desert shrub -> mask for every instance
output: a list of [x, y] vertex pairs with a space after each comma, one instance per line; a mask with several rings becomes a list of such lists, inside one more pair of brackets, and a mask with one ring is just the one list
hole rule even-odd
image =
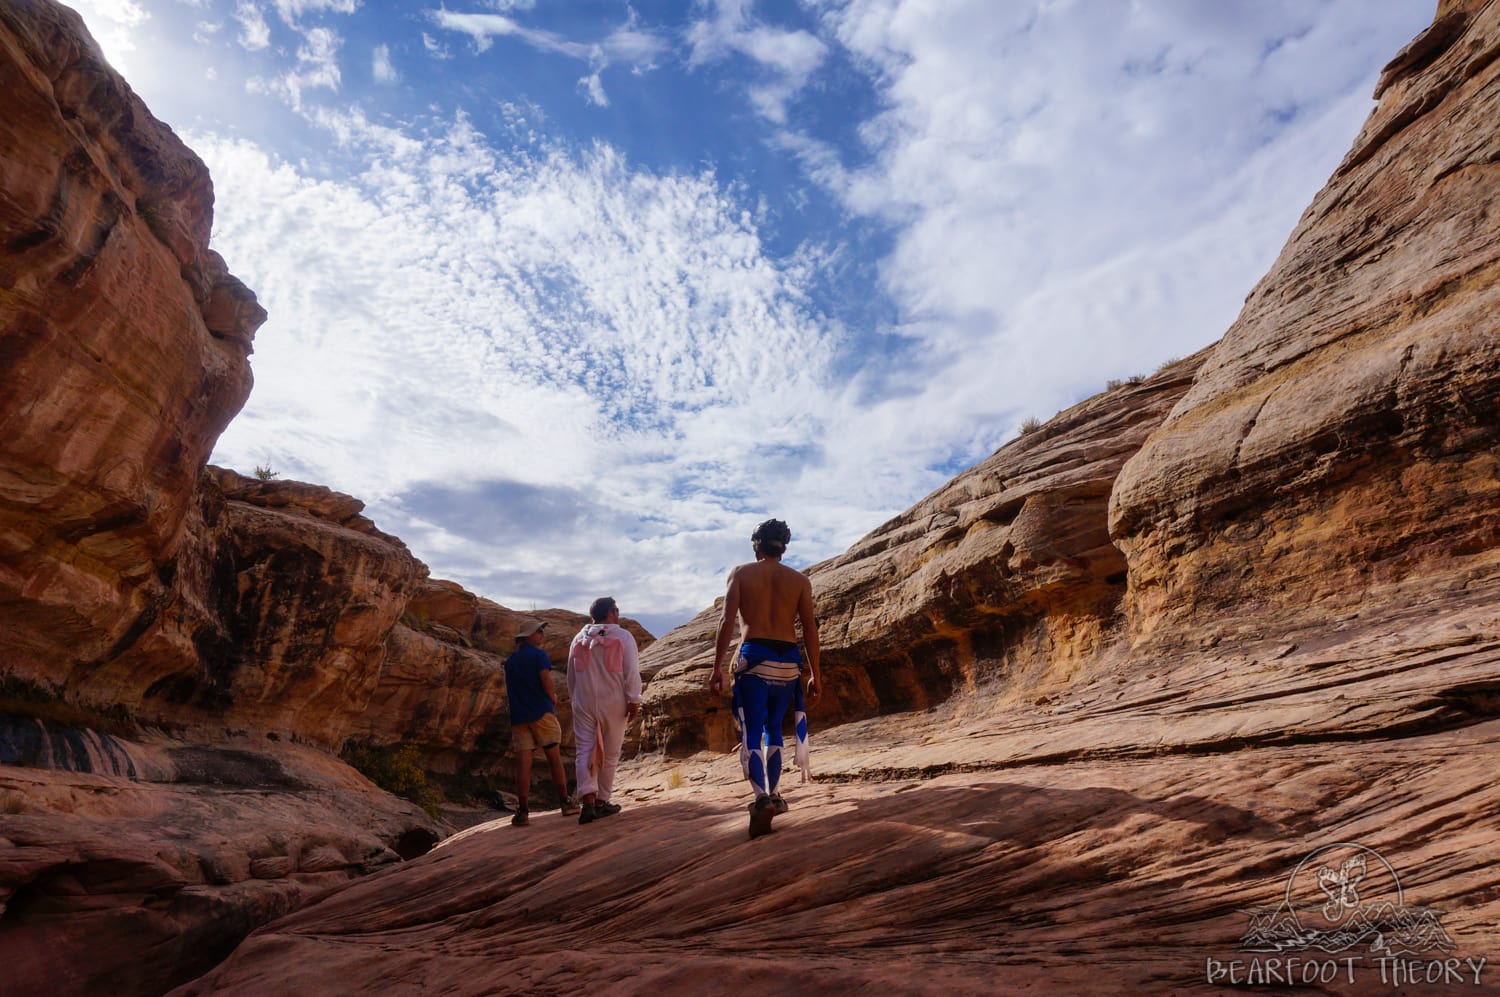
[[428, 782], [427, 774], [419, 764], [419, 754], [415, 745], [384, 746], [352, 741], [346, 743], [339, 757], [380, 788], [414, 803], [435, 819], [439, 814], [439, 805], [442, 799], [440, 792]]
[[16, 815], [26, 812], [26, 805], [24, 800], [19, 794], [11, 792], [0, 794], [0, 814], [9, 815]]
[[1042, 421], [1035, 417], [1029, 417], [1021, 424], [1020, 429], [1021, 434], [1027, 434], [1035, 431], [1042, 427]]
[[1182, 357], [1173, 356], [1163, 361], [1156, 369], [1159, 372], [1181, 361]]
[[254, 470], [254, 474], [256, 478], [262, 481], [269, 481], [279, 477], [279, 472], [275, 471], [268, 465], [263, 466], [257, 465]]
[[673, 789], [680, 788], [683, 784], [683, 778], [679, 770], [673, 769], [668, 776], [667, 782], [668, 788]]
[[408, 609], [400, 616], [400, 623], [410, 629], [424, 632], [429, 629], [431, 621], [429, 616], [424, 611]]

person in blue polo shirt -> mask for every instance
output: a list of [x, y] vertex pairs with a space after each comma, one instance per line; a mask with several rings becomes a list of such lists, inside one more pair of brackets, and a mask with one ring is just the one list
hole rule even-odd
[[533, 619], [522, 619], [517, 626], [517, 649], [504, 663], [512, 733], [512, 743], [517, 755], [517, 791], [518, 808], [511, 821], [512, 825], [523, 826], [529, 823], [529, 793], [533, 753], [539, 747], [544, 753], [565, 815], [578, 814], [581, 808], [568, 795], [566, 778], [560, 755], [561, 727], [557, 714], [551, 660], [541, 646], [546, 623]]

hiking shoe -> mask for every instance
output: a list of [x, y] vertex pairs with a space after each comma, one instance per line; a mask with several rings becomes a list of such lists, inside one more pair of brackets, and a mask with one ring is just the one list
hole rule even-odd
[[597, 818], [602, 818], [618, 814], [622, 809], [620, 805], [607, 802], [596, 802], [595, 809]]
[[526, 826], [529, 822], [528, 810], [523, 808], [516, 811], [512, 818], [510, 823], [514, 826]]
[[570, 816], [581, 813], [581, 806], [577, 801], [571, 798], [563, 800], [561, 806], [561, 813], [565, 816]]
[[784, 814], [789, 808], [787, 804], [780, 794], [771, 794], [770, 801], [777, 815]]
[[778, 813], [770, 796], [762, 794], [757, 796], [756, 800], [748, 806], [750, 817], [749, 836], [752, 840], [758, 837], [769, 833], [773, 830], [772, 821]]
[[595, 805], [593, 804], [585, 803], [582, 804], [578, 822], [581, 825], [593, 822], [598, 816]]

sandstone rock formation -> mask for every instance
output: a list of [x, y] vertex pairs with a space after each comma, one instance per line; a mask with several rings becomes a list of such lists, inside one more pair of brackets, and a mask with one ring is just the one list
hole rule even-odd
[[0, 432], [0, 606], [6, 610], [7, 671], [34, 679], [53, 679], [60, 664], [83, 673], [134, 641], [171, 582], [159, 573], [176, 555], [200, 470], [218, 436], [250, 392], [250, 338], [266, 315], [208, 246], [213, 192], [206, 169], [141, 103], [106, 63], [71, 11], [39, 0], [0, 5], [0, 92], [7, 94], [0, 126], [0, 229]]
[[[7, 994], [151, 994], [210, 969], [252, 928], [339, 884], [423, 853], [445, 832], [412, 804], [397, 801], [321, 750], [258, 738], [230, 737], [213, 744], [188, 744], [154, 735], [135, 743], [96, 735], [90, 766], [66, 765], [0, 765], [0, 960], [5, 969], [0, 991]], [[48, 738], [35, 721], [0, 720], [0, 757], [27, 741], [34, 747]], [[56, 751], [67, 754], [69, 737], [58, 735]]]
[[[824, 622], [829, 701], [815, 714], [814, 784], [786, 787], [792, 807], [769, 840], [748, 841], [736, 760], [721, 753], [728, 729], [701, 690], [712, 646], [713, 608], [654, 646], [647, 735], [666, 751], [637, 766], [628, 808], [612, 824], [474, 828], [392, 876], [368, 879], [262, 930], [184, 994], [248, 993], [278, 983], [309, 991], [399, 977], [415, 988], [449, 993], [775, 989], [825, 993], [1218, 992], [1248, 984], [1321, 993], [1495, 993], [1500, 877], [1488, 856], [1500, 834], [1500, 794], [1490, 773], [1500, 745], [1500, 502], [1495, 461], [1500, 221], [1500, 5], [1456, 0], [1386, 70], [1367, 127], [1223, 340], [1193, 359], [1068, 410], [811, 573]], [[1318, 949], [1310, 932], [1354, 923], [1353, 911], [1377, 921], [1339, 949]], [[1321, 858], [1337, 848], [1358, 850], [1368, 872]], [[1258, 949], [1266, 922], [1298, 929]]]
[[1320, 620], [1374, 603], [1466, 590], [1494, 573], [1500, 545], [1500, 342], [1493, 319], [1500, 302], [1500, 227], [1495, 220], [1495, 191], [1500, 162], [1493, 11], [1479, 4], [1454, 4], [1383, 72], [1379, 103], [1329, 184], [1315, 198], [1283, 252], [1163, 426], [1121, 473], [1111, 505], [1111, 533], [1130, 563], [1130, 629], [1141, 637], [1180, 625], [1249, 626], [1264, 618]]

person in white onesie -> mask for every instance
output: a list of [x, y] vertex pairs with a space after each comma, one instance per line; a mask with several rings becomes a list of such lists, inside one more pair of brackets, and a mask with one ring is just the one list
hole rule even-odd
[[[618, 813], [621, 808], [610, 799], [626, 727], [639, 713], [642, 686], [636, 641], [630, 632], [619, 625], [620, 613], [613, 597], [601, 597], [590, 604], [591, 623], [582, 628], [572, 641], [569, 654], [567, 680], [570, 695], [576, 758], [577, 792], [583, 803], [578, 823], [584, 824]], [[595, 773], [588, 764], [597, 742], [602, 742], [603, 758]]]

